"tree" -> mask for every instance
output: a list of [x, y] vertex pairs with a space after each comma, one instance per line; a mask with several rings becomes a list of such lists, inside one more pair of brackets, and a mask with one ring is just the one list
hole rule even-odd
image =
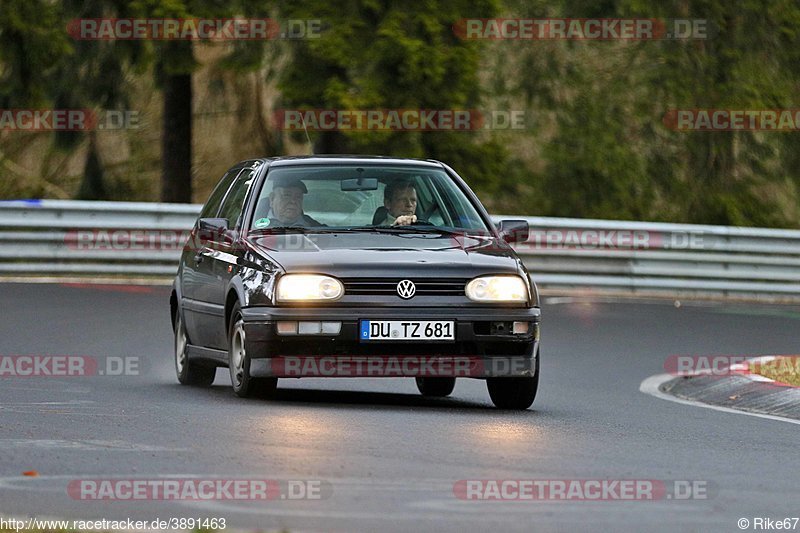
[[[536, 133], [544, 163], [538, 193], [549, 201], [535, 200], [544, 215], [630, 218], [744, 225], [797, 225], [798, 206], [795, 171], [791, 163], [797, 144], [795, 135], [771, 132], [679, 132], [664, 125], [665, 113], [675, 109], [767, 109], [795, 107], [797, 52], [800, 6], [789, 0], [774, 1], [768, 7], [756, 0], [731, 3], [718, 0], [656, 2], [652, 0], [565, 0], [548, 4], [506, 0], [506, 7], [517, 15], [534, 17], [700, 19], [708, 21], [709, 38], [629, 42], [567, 41], [533, 41], [515, 51], [508, 42], [501, 43], [506, 54], [496, 62], [493, 80], [508, 80], [497, 91], [525, 99], [535, 114], [554, 117], [548, 131]], [[795, 194], [789, 203], [778, 190]]]
[[[750, 0], [733, 4], [719, 0], [705, 0], [689, 5], [679, 0], [655, 5], [650, 2], [632, 1], [627, 4], [624, 13], [636, 13], [646, 8], [657, 17], [679, 16], [710, 21], [708, 39], [678, 42], [661, 41], [646, 49], [643, 43], [636, 47], [646, 63], [657, 61], [658, 68], [642, 69], [641, 83], [648, 88], [647, 95], [661, 105], [661, 114], [670, 108], [741, 109], [758, 110], [793, 107], [798, 79], [794, 69], [800, 17], [800, 5], [790, 0], [778, 0], [766, 8], [762, 2]], [[719, 132], [671, 132], [660, 139], [662, 147], [671, 145], [679, 148], [670, 166], [663, 167], [661, 181], [682, 184], [680, 202], [684, 207], [683, 218], [693, 222], [740, 225], [781, 225], [792, 224], [768, 190], [786, 183], [787, 171], [780, 164], [783, 133], [742, 131]], [[649, 157], [656, 158], [655, 149]]]
[[[146, 63], [141, 45], [138, 41], [92, 40], [73, 40], [70, 53], [63, 58], [54, 70], [48, 92], [56, 108], [80, 109], [97, 107], [102, 110], [125, 109], [129, 107], [129, 88], [126, 82], [128, 71], [132, 68], [140, 68]], [[107, 189], [104, 178], [104, 170], [97, 145], [96, 132], [56, 131], [55, 136], [55, 146], [64, 149], [74, 148], [83, 138], [88, 137], [88, 152], [82, 181], [77, 195], [77, 199], [94, 200], [107, 199]], [[128, 15], [126, 2], [119, 0], [111, 2], [102, 0], [63, 0], [61, 26], [72, 20], [87, 18], [124, 18]]]
[[61, 58], [69, 52], [69, 45], [61, 25], [60, 10], [58, 5], [46, 0], [4, 0], [3, 8], [0, 12], [0, 107], [4, 108], [32, 106], [38, 106], [48, 102], [48, 88], [51, 74]]
[[[280, 86], [283, 94], [282, 106], [289, 108], [352, 110], [387, 109], [467, 110], [479, 108], [483, 94], [479, 77], [482, 43], [463, 40], [453, 31], [453, 24], [463, 18], [493, 17], [498, 11], [498, 3], [492, 0], [470, 1], [465, 0], [412, 3], [396, 1], [351, 0], [343, 4], [307, 0], [281, 3], [281, 13], [289, 19], [319, 19], [324, 23], [321, 37], [292, 42], [292, 59], [284, 72]], [[470, 177], [471, 184], [490, 188], [495, 187], [512, 172], [508, 153], [501, 144], [490, 140], [481, 132], [445, 131], [436, 132], [406, 131], [362, 132], [344, 130], [314, 133], [314, 153], [369, 153], [411, 157], [442, 158]]]
[[[187, 203], [192, 201], [192, 124], [193, 102], [192, 74], [198, 66], [194, 53], [194, 42], [190, 40], [157, 41], [153, 50], [158, 58], [155, 73], [157, 82], [163, 93], [162, 172], [161, 201]], [[135, 0], [131, 3], [141, 16], [151, 18], [183, 19], [192, 18], [229, 18], [246, 13], [247, 18], [260, 18], [270, 6], [254, 0], [241, 0], [229, 2], [222, 0]], [[250, 68], [260, 63], [261, 57], [259, 52], [264, 43], [252, 43], [232, 47], [233, 52], [245, 51], [246, 61], [231, 60], [228, 64], [233, 68]]]

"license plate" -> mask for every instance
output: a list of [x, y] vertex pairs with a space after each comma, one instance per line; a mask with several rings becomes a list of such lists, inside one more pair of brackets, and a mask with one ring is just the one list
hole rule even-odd
[[446, 340], [455, 340], [455, 321], [418, 321], [410, 320], [404, 321], [360, 320], [360, 340], [410, 341], [435, 340], [439, 341]]

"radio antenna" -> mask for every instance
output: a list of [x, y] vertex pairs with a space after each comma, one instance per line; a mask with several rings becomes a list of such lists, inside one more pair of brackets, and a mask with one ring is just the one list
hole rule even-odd
[[314, 151], [313, 144], [310, 139], [307, 128], [306, 123], [304, 119], [304, 114], [301, 113], [301, 119], [303, 123], [303, 126], [306, 138], [310, 148], [311, 154], [311, 155], [315, 155]]

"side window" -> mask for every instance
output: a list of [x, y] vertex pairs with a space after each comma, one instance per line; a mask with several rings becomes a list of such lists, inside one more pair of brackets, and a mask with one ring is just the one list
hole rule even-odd
[[215, 218], [224, 197], [235, 177], [237, 176], [241, 169], [237, 168], [228, 171], [222, 178], [209, 197], [201, 211], [200, 218]]
[[219, 217], [227, 219], [230, 227], [234, 227], [242, 212], [247, 194], [254, 180], [256, 173], [254, 170], [246, 169], [237, 177], [224, 200], [221, 207]]

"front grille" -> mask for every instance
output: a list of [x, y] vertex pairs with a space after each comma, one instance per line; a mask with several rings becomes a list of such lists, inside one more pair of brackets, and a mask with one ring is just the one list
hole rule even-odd
[[387, 295], [397, 296], [397, 284], [404, 279], [410, 279], [416, 286], [415, 296], [463, 296], [467, 279], [457, 278], [439, 278], [425, 279], [403, 278], [359, 278], [357, 279], [342, 279], [346, 295], [372, 296]]

